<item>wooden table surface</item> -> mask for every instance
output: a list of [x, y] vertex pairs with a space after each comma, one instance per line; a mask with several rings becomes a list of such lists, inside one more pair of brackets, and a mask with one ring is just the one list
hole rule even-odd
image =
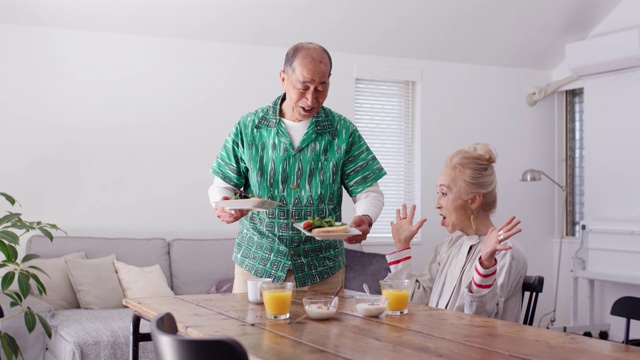
[[409, 313], [401, 316], [386, 316], [379, 318], [362, 317], [356, 310], [354, 297], [349, 294], [341, 295], [337, 317], [326, 320], [313, 320], [306, 318], [296, 323], [289, 324], [305, 313], [302, 304], [302, 298], [310, 294], [295, 291], [289, 320], [271, 320], [266, 318], [264, 305], [249, 304], [246, 294], [189, 295], [170, 297], [124, 299], [125, 305], [135, 310], [148, 319], [165, 312], [170, 312], [175, 316], [180, 332], [188, 336], [201, 337], [216, 335], [227, 335], [235, 338], [247, 349], [252, 359], [407, 359], [426, 358], [469, 359], [640, 359], [640, 348], [603, 340], [529, 326], [413, 304], [409, 304]]

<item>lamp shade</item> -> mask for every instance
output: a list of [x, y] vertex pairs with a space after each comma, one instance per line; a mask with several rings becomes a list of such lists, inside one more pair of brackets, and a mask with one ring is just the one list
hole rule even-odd
[[528, 182], [535, 181], [539, 181], [542, 179], [541, 172], [538, 170], [532, 169], [528, 169], [523, 172], [522, 176], [521, 181]]
[[528, 169], [523, 172], [521, 179], [521, 181], [526, 182], [539, 181], [542, 179], [542, 175], [551, 181], [556, 185], [561, 188], [562, 192], [566, 190], [566, 187], [560, 184], [550, 177], [547, 174], [540, 170], [532, 169]]

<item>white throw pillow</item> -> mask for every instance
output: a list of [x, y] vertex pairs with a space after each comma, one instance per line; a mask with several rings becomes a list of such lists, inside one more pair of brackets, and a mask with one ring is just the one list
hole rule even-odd
[[124, 294], [120, 285], [113, 262], [117, 258], [113, 254], [103, 258], [82, 260], [76, 259], [65, 259], [70, 279], [81, 307], [84, 309], [110, 309], [123, 307]]
[[[65, 258], [85, 259], [85, 252], [75, 252], [58, 258], [44, 259], [39, 258], [29, 261], [24, 265], [31, 266], [36, 266], [45, 271], [47, 276], [38, 271], [34, 271], [38, 276], [45, 287], [47, 294], [41, 298], [48, 303], [56, 310], [76, 309], [80, 307], [77, 297], [69, 277], [65, 263]], [[40, 296], [33, 282], [31, 288], [31, 293], [37, 297]]]
[[159, 264], [148, 267], [137, 267], [115, 260], [114, 263], [118, 277], [126, 298], [152, 297], [161, 296], [174, 296], [174, 294], [167, 284], [166, 278]]

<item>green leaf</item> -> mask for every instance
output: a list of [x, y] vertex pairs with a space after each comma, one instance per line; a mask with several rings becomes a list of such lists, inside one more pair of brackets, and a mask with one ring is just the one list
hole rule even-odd
[[6, 333], [2, 332], [1, 334], [0, 332], [0, 338], [2, 345], [3, 351], [7, 359], [12, 359], [15, 357], [17, 360], [17, 354], [14, 354], [12, 350], [11, 342], [9, 338], [12, 336]]
[[52, 333], [51, 328], [46, 319], [41, 315], [36, 313], [36, 315], [47, 336], [50, 340], [52, 336]]
[[0, 253], [1, 251], [5, 258], [5, 259], [9, 259], [12, 253], [10, 249], [8, 248], [12, 247], [6, 243], [2, 241], [0, 241]]
[[23, 264], [31, 260], [36, 259], [41, 257], [37, 254], [31, 253], [30, 254], [26, 254], [22, 259], [22, 262]]
[[36, 317], [35, 313], [31, 308], [27, 308], [27, 309], [24, 314], [24, 317], [25, 325], [29, 333], [32, 333], [35, 328], [36, 324]]
[[53, 237], [52, 233], [45, 228], [43, 227], [41, 227], [37, 229], [51, 241], [53, 241]]
[[41, 281], [38, 276], [34, 273], [29, 272], [29, 274], [31, 278], [35, 282], [39, 295], [42, 296], [46, 295], [46, 288], [44, 284]]
[[1, 288], [3, 292], [5, 292], [10, 288], [14, 281], [16, 273], [12, 271], [9, 271], [3, 275], [0, 285]]
[[16, 301], [11, 301], [10, 304], [10, 308], [14, 308], [16, 307], [21, 305], [15, 302]]
[[15, 204], [17, 201], [10, 195], [6, 193], [2, 192], [0, 192], [0, 196], [4, 197], [8, 203], [9, 202], [12, 206], [15, 206]]
[[7, 212], [9, 213], [1, 218], [0, 219], [0, 225], [7, 223], [10, 223], [16, 220], [16, 219], [20, 219], [22, 215], [23, 214], [19, 213]]
[[20, 241], [19, 242], [20, 239], [18, 235], [11, 231], [7, 230], [4, 230], [0, 231], [0, 240], [2, 240], [15, 245], [19, 245]]
[[23, 299], [20, 294], [12, 290], [7, 290], [9, 291], [4, 291], [4, 294], [12, 300], [17, 303], [20, 304], [22, 303]]
[[18, 284], [20, 292], [23, 298], [27, 298], [29, 294], [31, 288], [30, 284], [30, 280], [31, 278], [28, 273], [24, 272], [25, 271], [21, 271], [18, 275]]
[[[18, 259], [18, 253], [17, 249], [13, 246], [12, 245], [8, 245], [7, 247], [7, 251], [8, 253], [6, 257], [6, 260], [11, 263], [15, 263]], [[0, 243], [4, 243], [2, 242], [0, 242]]]
[[48, 277], [51, 278], [44, 270], [37, 266], [34, 265], [30, 265], [25, 268], [27, 269], [32, 269], [38, 271], [42, 273]]
[[7, 359], [11, 359], [15, 358], [17, 360], [20, 355], [20, 358], [24, 358], [22, 353], [16, 341], [10, 334], [6, 333], [0, 331], [0, 336], [3, 350]]

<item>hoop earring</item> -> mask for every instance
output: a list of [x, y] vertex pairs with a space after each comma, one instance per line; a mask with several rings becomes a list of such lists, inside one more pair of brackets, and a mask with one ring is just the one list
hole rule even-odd
[[475, 218], [473, 212], [471, 215], [471, 224], [474, 231], [476, 229], [475, 222]]

